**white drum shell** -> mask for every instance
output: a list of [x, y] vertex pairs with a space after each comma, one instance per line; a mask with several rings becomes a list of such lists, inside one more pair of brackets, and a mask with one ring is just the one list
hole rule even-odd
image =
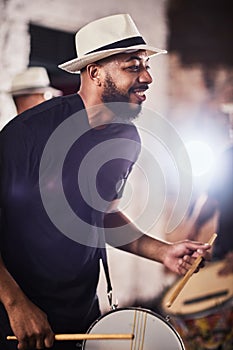
[[88, 332], [91, 334], [127, 334], [134, 334], [134, 340], [87, 340], [83, 345], [83, 350], [161, 350], [184, 350], [183, 342], [182, 341], [178, 334], [172, 326], [160, 316], [148, 310], [139, 308], [127, 308], [123, 309], [119, 309], [112, 311], [101, 317], [92, 325]]

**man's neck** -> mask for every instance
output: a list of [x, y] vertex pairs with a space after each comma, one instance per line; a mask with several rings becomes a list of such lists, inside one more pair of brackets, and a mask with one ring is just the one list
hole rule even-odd
[[114, 119], [114, 115], [105, 105], [102, 101], [96, 101], [92, 99], [87, 97], [82, 91], [79, 91], [78, 93], [82, 100], [84, 104], [88, 118], [89, 124], [91, 128], [102, 128], [107, 124], [111, 123]]

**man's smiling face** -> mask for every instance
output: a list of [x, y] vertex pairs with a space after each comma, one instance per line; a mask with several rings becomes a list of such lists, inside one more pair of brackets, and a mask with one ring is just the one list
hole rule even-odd
[[[145, 91], [149, 88], [149, 84], [152, 83], [152, 78], [149, 72], [148, 57], [146, 51], [139, 51], [132, 53], [126, 53], [113, 56], [107, 59], [102, 62], [100, 61], [104, 74], [104, 81], [101, 96], [101, 101], [106, 104], [106, 103], [123, 102], [126, 107], [122, 108], [126, 110], [123, 112], [128, 114], [123, 117], [129, 119], [135, 118], [141, 110], [141, 104], [146, 100]], [[113, 111], [118, 114], [120, 112]]]

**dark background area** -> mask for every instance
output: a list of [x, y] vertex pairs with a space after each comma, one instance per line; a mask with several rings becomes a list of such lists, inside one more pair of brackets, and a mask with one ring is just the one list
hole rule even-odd
[[169, 52], [178, 52], [184, 65], [196, 64], [200, 63], [207, 66], [211, 67], [223, 65], [233, 66], [233, 0], [169, 0], [167, 9], [168, 29], [168, 41], [167, 43]]
[[77, 92], [79, 84], [79, 74], [72, 74], [58, 68], [58, 64], [65, 62], [76, 57], [75, 42], [75, 34], [61, 31], [40, 26], [34, 24], [30, 24], [29, 29], [31, 40], [30, 62], [30, 66], [42, 66], [46, 68], [48, 72], [51, 81], [51, 85], [63, 91], [64, 95], [71, 94]]

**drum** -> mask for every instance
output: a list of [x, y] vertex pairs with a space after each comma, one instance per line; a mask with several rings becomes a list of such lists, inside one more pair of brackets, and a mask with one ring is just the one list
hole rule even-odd
[[98, 319], [89, 329], [88, 333], [93, 334], [133, 334], [134, 338], [131, 340], [113, 339], [115, 340], [86, 340], [83, 345], [82, 349], [89, 350], [185, 350], [181, 339], [173, 327], [160, 316], [148, 310], [140, 308], [123, 308], [121, 309], [113, 310]]
[[233, 274], [226, 276], [221, 276], [217, 273], [223, 266], [224, 262], [212, 262], [207, 265], [197, 273], [193, 275], [178, 296], [171, 307], [169, 309], [166, 305], [171, 295], [175, 289], [179, 281], [174, 284], [165, 294], [162, 300], [161, 308], [164, 315], [169, 315], [171, 322], [183, 340], [187, 350], [203, 350], [210, 349], [233, 350]]

